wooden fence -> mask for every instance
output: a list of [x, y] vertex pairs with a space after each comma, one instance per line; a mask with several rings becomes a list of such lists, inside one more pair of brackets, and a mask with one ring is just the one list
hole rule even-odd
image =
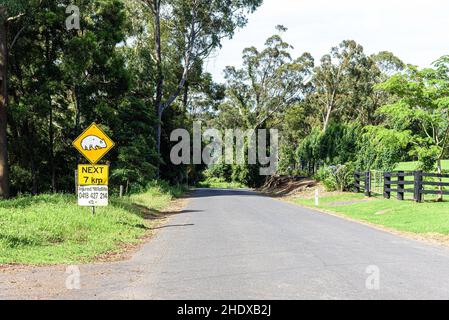
[[358, 193], [362, 191], [363, 189], [364, 194], [369, 197], [371, 196], [371, 186], [370, 188], [371, 182], [370, 184], [371, 173], [369, 172], [355, 172], [354, 176], [355, 180], [354, 187], [355, 185], [355, 191]]
[[[449, 178], [449, 174], [425, 173], [421, 171], [406, 172], [402, 171], [396, 172], [385, 172], [383, 175], [384, 184], [383, 189], [383, 197], [390, 200], [392, 192], [397, 194], [397, 200], [404, 200], [404, 195], [408, 193], [413, 194], [413, 199], [417, 202], [422, 202], [423, 195], [449, 195], [449, 190], [444, 190], [443, 187], [449, 187], [449, 182], [443, 182], [442, 178]], [[355, 180], [354, 185], [356, 192], [360, 192], [363, 190], [366, 196], [371, 196], [371, 172], [355, 172], [354, 176]], [[425, 178], [437, 178], [439, 181], [429, 181]]]

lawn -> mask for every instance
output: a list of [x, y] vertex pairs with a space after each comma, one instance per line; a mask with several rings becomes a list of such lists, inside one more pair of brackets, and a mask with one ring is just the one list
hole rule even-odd
[[143, 193], [122, 198], [112, 198], [108, 207], [97, 208], [96, 214], [92, 215], [91, 209], [77, 206], [75, 196], [58, 194], [53, 195], [27, 196], [5, 201], [0, 201], [0, 264], [65, 264], [90, 262], [95, 260], [99, 255], [118, 252], [127, 244], [133, 244], [138, 242], [156, 222], [145, 220], [142, 208], [159, 210], [167, 206], [174, 196], [180, 194], [181, 188], [168, 188], [164, 185], [153, 184]]
[[[404, 162], [398, 163], [395, 169], [395, 171], [414, 171], [419, 169], [419, 162], [415, 161], [417, 162]], [[442, 160], [441, 162], [442, 166], [442, 170], [448, 170], [449, 172], [449, 160]], [[436, 172], [436, 167], [435, 170]]]
[[[449, 235], [449, 202], [442, 202], [440, 203], [428, 201], [423, 203], [416, 203], [412, 201], [399, 201], [394, 199], [370, 198], [366, 198], [361, 194], [347, 193], [334, 195], [321, 198], [318, 208], [333, 212], [355, 219], [402, 231], [410, 232], [419, 234], [434, 233], [445, 235]], [[314, 207], [314, 199], [303, 199], [297, 198], [292, 201], [298, 204], [310, 207]]]

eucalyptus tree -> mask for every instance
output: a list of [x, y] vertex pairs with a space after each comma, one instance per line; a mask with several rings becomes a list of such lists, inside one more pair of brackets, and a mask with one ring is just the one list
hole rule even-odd
[[325, 55], [321, 58], [320, 65], [315, 68], [314, 73], [313, 82], [315, 89], [315, 100], [322, 119], [322, 130], [325, 132], [330, 122], [333, 114], [342, 111], [343, 105], [342, 101], [349, 92], [347, 92], [349, 68], [359, 63], [359, 57], [363, 56], [363, 48], [354, 41], [344, 41], [337, 47], [333, 47], [330, 53]]
[[375, 90], [375, 85], [384, 81], [393, 75], [403, 70], [404, 66], [403, 62], [391, 53], [384, 51], [370, 56], [366, 55], [362, 46], [352, 40], [345, 40], [337, 46], [332, 48], [330, 53], [323, 56], [320, 65], [315, 68], [313, 77], [314, 93], [308, 97], [309, 103], [314, 104], [321, 117], [322, 132], [326, 130], [332, 120], [339, 121], [357, 121], [365, 125], [376, 124], [375, 110], [386, 102], [387, 95]]
[[[243, 52], [243, 68], [227, 67], [225, 71], [225, 76], [227, 83], [227, 97], [225, 102], [222, 106], [222, 117], [231, 112], [240, 119], [237, 123], [248, 129], [256, 129], [263, 128], [269, 120], [273, 126], [279, 124], [283, 115], [288, 108], [301, 101], [311, 89], [309, 79], [312, 73], [314, 61], [311, 55], [306, 52], [297, 58], [292, 58], [291, 53], [293, 47], [284, 41], [278, 33], [267, 39], [264, 49], [260, 51], [254, 47], [246, 48]], [[281, 32], [286, 31], [284, 27], [278, 26], [277, 30]]]
[[[215, 49], [220, 47], [223, 39], [232, 37], [236, 29], [244, 26], [247, 22], [246, 15], [253, 12], [262, 4], [262, 0], [139, 0], [151, 12], [152, 22], [150, 27], [153, 33], [153, 51], [151, 57], [155, 65], [155, 77], [156, 87], [154, 101], [155, 112], [159, 121], [156, 128], [157, 149], [160, 153], [162, 115], [169, 108], [182, 93], [192, 67], [196, 61], [205, 59]], [[169, 70], [174, 65], [180, 65], [180, 71], [174, 84], [167, 81], [171, 76]], [[178, 55], [172, 55], [172, 50], [176, 51]]]
[[13, 45], [20, 33], [20, 32], [12, 36], [13, 41], [9, 42], [11, 36], [8, 32], [8, 25], [13, 21], [18, 19], [24, 15], [26, 8], [30, 6], [30, 1], [24, 0], [0, 0], [0, 198], [8, 198], [10, 193], [9, 186], [9, 173], [8, 156], [7, 133], [7, 115], [8, 93], [8, 76], [7, 72], [8, 68], [8, 57], [10, 46]]

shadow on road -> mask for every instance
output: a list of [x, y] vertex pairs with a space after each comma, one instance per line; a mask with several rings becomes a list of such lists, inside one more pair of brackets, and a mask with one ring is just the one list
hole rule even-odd
[[255, 197], [265, 196], [264, 195], [260, 193], [246, 189], [217, 189], [213, 188], [209, 189], [203, 188], [198, 188], [188, 196], [191, 198], [196, 198], [213, 197], [232, 196]]
[[176, 225], [168, 225], [152, 228], [151, 229], [151, 230], [155, 230], [169, 228], [178, 227], [182, 227], [193, 226], [196, 224], [178, 224]]

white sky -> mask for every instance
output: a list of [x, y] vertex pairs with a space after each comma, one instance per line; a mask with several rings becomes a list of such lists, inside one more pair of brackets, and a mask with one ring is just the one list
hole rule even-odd
[[449, 54], [449, 1], [445, 0], [324, 0], [264, 0], [264, 4], [253, 14], [249, 17], [249, 21], [246, 27], [237, 31], [233, 39], [224, 41], [222, 49], [214, 53], [207, 63], [207, 70], [213, 74], [215, 81], [223, 81], [223, 70], [227, 65], [241, 66], [241, 54], [244, 48], [251, 46], [262, 48], [266, 38], [275, 33], [275, 26], [281, 24], [289, 29], [282, 38], [294, 46], [294, 58], [306, 51], [311, 53], [317, 61], [334, 46], [347, 39], [355, 40], [363, 46], [366, 53], [370, 54], [385, 50], [392, 52], [405, 62], [423, 67], [428, 66], [442, 55]]

